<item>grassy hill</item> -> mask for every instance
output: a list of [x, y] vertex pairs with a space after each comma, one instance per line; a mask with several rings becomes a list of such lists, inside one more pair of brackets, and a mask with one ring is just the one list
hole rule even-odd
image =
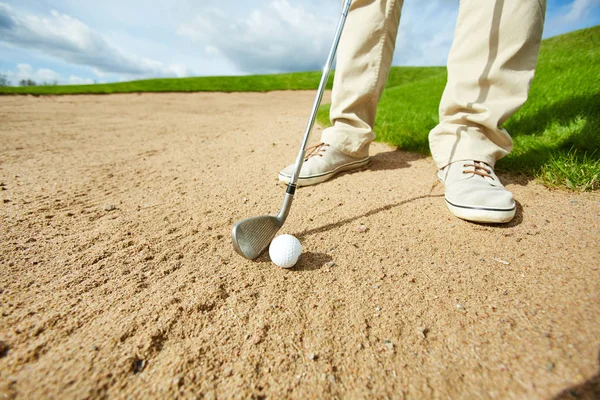
[[[59, 85], [20, 87], [0, 87], [0, 94], [62, 95], [75, 94], [104, 94], [127, 93], [164, 92], [264, 92], [278, 90], [314, 90], [318, 87], [321, 77], [321, 71], [263, 75], [177, 78], [163, 78], [114, 83], [82, 85]], [[436, 74], [445, 74], [445, 67], [397, 67], [392, 69], [387, 83], [387, 87], [399, 86], [411, 82], [420, 80]], [[332, 71], [327, 88], [331, 88], [335, 72]]]
[[[0, 94], [62, 95], [69, 94], [102, 94], [125, 93], [156, 92], [263, 92], [277, 90], [313, 90], [318, 86], [321, 76], [321, 71], [307, 72], [270, 75], [232, 76], [217, 77], [167, 78], [154, 79], [102, 84], [79, 85], [38, 86], [26, 87], [0, 87]], [[330, 78], [329, 88], [332, 82]]]
[[[544, 40], [541, 47], [538, 66], [528, 102], [505, 125], [516, 143], [513, 152], [498, 163], [497, 169], [536, 176], [549, 186], [563, 186], [579, 190], [591, 190], [600, 188], [600, 25]], [[446, 69], [442, 67], [393, 67], [379, 106], [375, 129], [378, 141], [387, 142], [405, 150], [429, 154], [427, 132], [437, 124], [438, 105], [446, 80]], [[272, 75], [261, 75], [230, 77], [207, 77], [172, 79], [156, 79], [106, 84], [26, 87], [0, 87], [0, 94], [32, 94], [36, 95], [125, 93], [140, 92], [185, 92], [208, 91], [237, 92], [261, 92], [275, 90], [315, 90], [318, 85], [321, 71]], [[323, 125], [329, 125], [328, 116], [329, 106], [324, 104], [319, 112], [318, 120]]]
[[[542, 42], [536, 73], [528, 101], [505, 125], [515, 142], [513, 153], [498, 162], [497, 169], [536, 176], [549, 186], [566, 186], [573, 189], [588, 190], [599, 188], [600, 164], [600, 26], [590, 28], [547, 39]], [[379, 106], [375, 129], [378, 141], [386, 142], [407, 150], [428, 154], [428, 133], [438, 122], [438, 104], [446, 82], [446, 70], [431, 70], [429, 74], [420, 75], [420, 79], [392, 79], [383, 95]], [[319, 115], [319, 123], [329, 126], [328, 115], [329, 107], [324, 105]], [[392, 74], [402, 74], [405, 68], [393, 68]]]

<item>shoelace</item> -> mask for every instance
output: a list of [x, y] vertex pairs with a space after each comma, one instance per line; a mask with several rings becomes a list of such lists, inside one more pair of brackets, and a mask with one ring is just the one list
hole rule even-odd
[[492, 179], [494, 179], [495, 178], [491, 175], [492, 171], [490, 166], [489, 168], [486, 164], [478, 162], [474, 162], [473, 164], [463, 164], [463, 167], [467, 168], [472, 166], [473, 170], [463, 170], [463, 173], [468, 174], [470, 173], [478, 175], [484, 177], [488, 177]]
[[314, 156], [318, 156], [322, 157], [324, 155], [320, 153], [325, 150], [324, 148], [329, 146], [329, 144], [323, 143], [322, 142], [314, 146], [307, 148], [305, 155], [305, 161]]

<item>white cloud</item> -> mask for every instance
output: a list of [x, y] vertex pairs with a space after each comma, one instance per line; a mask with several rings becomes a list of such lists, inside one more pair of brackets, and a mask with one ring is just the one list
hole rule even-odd
[[573, 30], [580, 29], [587, 27], [593, 26], [598, 24], [598, 13], [600, 10], [600, 0], [573, 0], [571, 3], [547, 10], [546, 22], [544, 29], [544, 37], [549, 37], [569, 32]]
[[5, 75], [12, 85], [18, 85], [21, 80], [31, 80], [36, 82], [39, 84], [44, 83], [51, 83], [60, 81], [61, 79], [60, 75], [54, 71], [46, 68], [34, 69], [31, 65], [22, 63], [17, 65], [16, 71], [2, 71], [3, 75]]
[[574, 22], [580, 19], [589, 8], [594, 5], [594, 3], [598, 4], [600, 2], [593, 0], [574, 0], [572, 4], [569, 6], [569, 10], [564, 17], [565, 22]]
[[35, 74], [40, 81], [45, 82], [52, 82], [57, 81], [60, 79], [60, 75], [54, 71], [46, 68], [41, 68], [36, 71]]
[[324, 17], [309, 12], [299, 5], [294, 7], [286, 0], [273, 0], [263, 8], [251, 10], [245, 17], [232, 17], [217, 9], [208, 9], [196, 17], [193, 22], [179, 25], [178, 34], [202, 42], [205, 46], [205, 52], [212, 56], [223, 56], [244, 72], [271, 72], [316, 70], [321, 68], [325, 60], [336, 24], [336, 18]]
[[[215, 58], [224, 57], [244, 72], [273, 72], [319, 70], [324, 63], [331, 43], [339, 15], [338, 13], [321, 13], [323, 7], [307, 10], [296, 1], [292, 4], [287, 0], [272, 0], [261, 8], [251, 9], [244, 15], [233, 18], [217, 9], [207, 9], [190, 23], [179, 25], [178, 34], [202, 43], [206, 54]], [[458, 0], [434, 0], [424, 7], [417, 2], [405, 2], [398, 38], [394, 65], [444, 65], [451, 45], [458, 6]]]
[[35, 69], [30, 65], [25, 63], [21, 63], [16, 65], [16, 70], [12, 71], [0, 71], [0, 73], [6, 77], [13, 86], [18, 86], [22, 80], [31, 80], [35, 82], [39, 85], [44, 84], [72, 84], [76, 85], [87, 84], [94, 84], [94, 79], [84, 78], [74, 75], [70, 75], [68, 79], [63, 78], [60, 74], [50, 69], [44, 68]]
[[94, 84], [94, 80], [89, 78], [82, 78], [78, 76], [72, 75], [69, 78], [68, 82], [71, 84], [78, 85], [90, 84]]
[[405, 2], [401, 19], [394, 58], [394, 65], [428, 66], [445, 65], [452, 42], [458, 10], [459, 0], [437, 0], [428, 2], [426, 6], [418, 2]]
[[152, 76], [184, 76], [190, 74], [185, 67], [178, 65], [165, 65], [161, 62], [125, 53], [107, 41], [99, 32], [94, 30], [78, 19], [52, 10], [50, 15], [42, 17], [35, 15], [20, 15], [7, 4], [0, 3], [0, 42], [21, 48], [28, 48], [67, 62], [71, 64], [87, 66], [101, 73], [123, 74], [131, 77]]
[[[12, 71], [17, 72], [16, 64], [22, 61], [32, 65], [34, 69], [48, 67], [62, 73], [64, 82], [68, 82], [71, 75], [111, 82], [158, 76], [189, 76], [191, 68], [200, 75], [227, 75], [249, 73], [319, 70], [324, 63], [341, 9], [341, 0], [255, 0], [251, 1], [229, 0], [155, 0], [149, 3], [141, 0], [105, 0], [101, 2], [70, 0], [0, 0], [0, 49], [4, 66], [10, 62]], [[404, 4], [393, 65], [444, 65], [451, 45], [459, 0], [406, 0]], [[548, 2], [544, 38], [599, 24], [600, 0], [561, 0]]]

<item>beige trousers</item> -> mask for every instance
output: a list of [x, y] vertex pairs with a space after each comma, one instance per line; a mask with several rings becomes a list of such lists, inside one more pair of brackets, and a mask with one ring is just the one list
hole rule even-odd
[[[458, 160], [478, 160], [492, 165], [511, 151], [513, 144], [509, 133], [500, 127], [526, 100], [534, 72], [543, 28], [546, 0], [461, 0], [453, 42], [448, 59], [448, 78], [439, 109], [439, 123], [429, 134], [430, 149], [438, 169]], [[375, 137], [373, 130], [377, 105], [385, 86], [393, 55], [403, 0], [354, 0], [338, 50], [330, 116], [333, 126], [324, 130], [321, 140], [351, 156], [366, 156], [369, 146]]]

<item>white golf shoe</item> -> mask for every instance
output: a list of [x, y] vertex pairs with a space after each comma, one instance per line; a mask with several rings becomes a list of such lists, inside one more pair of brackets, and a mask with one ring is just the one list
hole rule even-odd
[[[321, 143], [317, 145], [307, 149], [305, 159], [298, 178], [297, 185], [302, 186], [314, 185], [326, 181], [336, 174], [340, 172], [363, 167], [368, 164], [370, 159], [368, 156], [356, 158], [345, 154], [326, 143]], [[291, 164], [279, 172], [279, 181], [288, 184], [291, 179], [295, 164]]]
[[445, 198], [448, 209], [456, 216], [465, 220], [483, 223], [507, 223], [515, 216], [516, 206], [512, 193], [504, 187], [494, 172], [492, 167], [482, 162], [476, 161], [456, 161], [438, 171], [438, 178], [445, 184]]

